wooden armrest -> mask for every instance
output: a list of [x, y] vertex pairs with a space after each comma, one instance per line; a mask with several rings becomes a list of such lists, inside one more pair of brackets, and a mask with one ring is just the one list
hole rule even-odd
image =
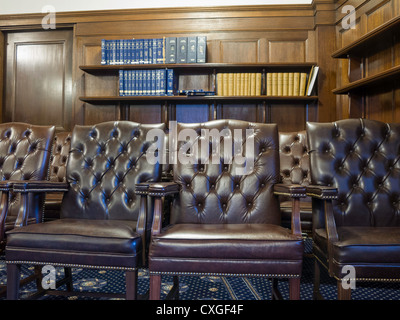
[[306, 191], [307, 195], [316, 198], [324, 200], [333, 199], [337, 199], [338, 192], [337, 188], [317, 185], [310, 185], [306, 187]]
[[286, 184], [280, 183], [274, 185], [274, 194], [288, 196], [292, 198], [303, 198], [307, 196], [306, 192], [306, 188], [304, 186], [297, 184]]
[[18, 192], [24, 193], [31, 192], [35, 193], [48, 192], [64, 192], [68, 191], [70, 185], [66, 182], [54, 182], [41, 180], [39, 181], [16, 181], [13, 185], [13, 191]]
[[160, 197], [167, 196], [167, 195], [179, 193], [180, 188], [179, 184], [178, 184], [174, 182], [161, 182], [157, 183], [151, 183], [149, 186], [148, 190], [148, 194], [151, 196]]

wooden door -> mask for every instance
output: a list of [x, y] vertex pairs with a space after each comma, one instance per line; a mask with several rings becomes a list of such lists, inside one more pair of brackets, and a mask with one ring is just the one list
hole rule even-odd
[[6, 33], [6, 64], [5, 101], [3, 109], [3, 122], [15, 121], [41, 125], [55, 125], [58, 131], [70, 131], [72, 123], [72, 44], [73, 34], [71, 28], [62, 30], [40, 31], [27, 32], [23, 31]]

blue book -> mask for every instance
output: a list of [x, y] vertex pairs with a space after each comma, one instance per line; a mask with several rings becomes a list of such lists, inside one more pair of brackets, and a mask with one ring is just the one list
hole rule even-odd
[[123, 70], [119, 70], [119, 96], [124, 96], [124, 74]]
[[129, 39], [127, 39], [126, 42], [126, 64], [131, 64], [131, 57], [132, 45], [132, 41]]
[[132, 73], [131, 80], [131, 95], [133, 96], [137, 96], [137, 71], [135, 70], [131, 70], [131, 75]]
[[161, 69], [160, 82], [160, 95], [162, 96], [166, 95], [166, 69]]
[[120, 64], [120, 55], [121, 51], [120, 46], [121, 41], [117, 39], [116, 41], [115, 39], [116, 45], [116, 53], [115, 64]]
[[145, 64], [149, 64], [149, 39], [143, 39], [143, 63]]
[[198, 36], [197, 39], [197, 63], [205, 63], [206, 61], [207, 44], [207, 40], [206, 36]]
[[177, 59], [177, 63], [187, 63], [187, 56], [188, 38], [186, 37], [178, 37], [177, 41], [178, 41]]
[[143, 70], [137, 70], [137, 94], [138, 96], [142, 96], [143, 94]]
[[133, 53], [134, 59], [132, 60], [134, 60], [133, 64], [139, 64], [139, 41], [138, 39], [134, 39], [134, 55]]
[[111, 40], [110, 43], [110, 63], [111, 65], [115, 65], [116, 59], [116, 42], [115, 40]]
[[163, 64], [165, 63], [164, 52], [164, 39], [160, 38], [155, 40], [157, 41], [157, 64]]
[[156, 94], [156, 70], [154, 69], [152, 70], [151, 71], [151, 90], [150, 95], [155, 96]]
[[166, 91], [166, 95], [169, 96], [173, 96], [174, 94], [174, 86], [175, 82], [174, 75], [174, 70], [172, 69], [168, 69], [166, 70], [167, 74]]
[[104, 65], [106, 64], [106, 41], [107, 40], [103, 39], [101, 41], [101, 64]]
[[139, 39], [137, 40], [139, 44], [138, 50], [139, 56], [139, 64], [144, 64], [144, 57], [143, 46], [144, 44], [143, 39]]
[[152, 59], [152, 64], [157, 64], [157, 39], [155, 38], [153, 39], [152, 40], [152, 50], [153, 54]]
[[177, 42], [177, 38], [175, 37], [167, 37], [165, 43], [165, 57], [166, 59], [165, 63], [170, 64], [174, 64], [177, 62], [176, 58]]
[[195, 36], [190, 36], [188, 37], [187, 56], [187, 62], [190, 63], [196, 63], [197, 61], [197, 37]]

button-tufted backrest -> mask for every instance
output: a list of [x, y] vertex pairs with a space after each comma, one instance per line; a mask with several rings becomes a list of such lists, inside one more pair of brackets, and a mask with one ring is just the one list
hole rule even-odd
[[293, 184], [298, 184], [306, 186], [310, 184], [310, 170], [307, 139], [305, 130], [297, 132], [279, 132], [280, 156], [280, 170], [282, 179], [282, 183]]
[[71, 132], [61, 132], [57, 133], [54, 139], [51, 158], [50, 165], [50, 175], [49, 180], [59, 182], [66, 182], [66, 166], [69, 154], [71, 142]]
[[[330, 123], [307, 123], [307, 132], [310, 149], [310, 159], [312, 184], [324, 185], [338, 188], [338, 199], [334, 201], [334, 214], [337, 226], [400, 226], [400, 124], [391, 124], [365, 119], [348, 119]], [[316, 207], [318, 220], [321, 221], [322, 209], [318, 206]]]
[[[55, 132], [55, 126], [41, 126], [14, 122], [12, 123], [4, 123], [0, 124], [0, 176], [1, 180], [46, 180], [48, 175], [49, 162], [51, 151], [51, 147]], [[19, 194], [11, 194], [7, 217], [17, 216], [21, 203]], [[43, 196], [37, 196], [31, 211], [31, 216], [40, 219], [43, 202]]]
[[163, 140], [156, 142], [146, 140], [147, 134], [152, 129], [165, 131], [165, 124], [143, 124], [127, 121], [111, 121], [89, 126], [75, 126], [71, 140], [71, 149], [67, 165], [67, 181], [70, 185], [69, 191], [64, 195], [61, 212], [61, 218], [73, 218], [131, 220], [137, 220], [140, 206], [140, 198], [135, 195], [135, 184], [150, 181], [159, 181], [161, 177], [161, 163], [152, 164], [148, 160], [147, 150], [156, 143], [158, 149], [163, 148]]
[[[180, 193], [172, 207], [171, 218], [171, 223], [207, 223], [212, 224], [235, 223], [263, 223], [280, 224], [279, 202], [272, 192], [273, 185], [279, 181], [279, 143], [277, 126], [273, 124], [263, 124], [234, 120], [216, 120], [203, 123], [191, 124], [177, 124], [177, 136], [185, 130], [192, 129], [196, 132], [197, 150], [202, 150], [202, 146], [210, 152], [198, 153], [195, 164], [185, 164], [180, 161], [173, 165], [174, 181], [181, 185]], [[234, 145], [243, 145], [242, 155], [252, 155], [246, 161], [248, 172], [244, 173], [239, 170], [244, 166], [236, 154]], [[218, 140], [221, 148], [219, 154], [204, 133], [213, 131], [222, 134]], [[183, 135], [182, 140], [175, 145], [179, 155], [185, 156], [187, 143]], [[222, 137], [229, 135], [234, 138], [230, 142]], [[247, 129], [251, 139], [245, 141]], [[235, 137], [235, 130], [241, 134]], [[233, 152], [229, 153], [229, 146]], [[254, 161], [249, 159], [254, 156]], [[188, 156], [192, 156], [189, 151]]]

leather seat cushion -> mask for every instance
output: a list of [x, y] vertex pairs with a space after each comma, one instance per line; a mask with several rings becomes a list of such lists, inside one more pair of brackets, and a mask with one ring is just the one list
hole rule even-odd
[[[350, 264], [372, 263], [383, 264], [396, 264], [400, 263], [400, 227], [339, 227], [337, 229], [339, 240], [334, 246], [333, 256], [336, 261], [341, 264], [345, 263]], [[320, 251], [327, 252], [327, 238], [325, 229], [315, 229], [314, 244]]]
[[175, 257], [198, 258], [239, 259], [279, 259], [302, 260], [303, 244], [302, 239], [291, 234], [289, 230], [276, 225], [266, 224], [176, 224], [165, 230], [161, 235], [154, 237], [151, 246], [150, 253], [152, 257]]
[[42, 262], [51, 262], [63, 264], [72, 264], [110, 266], [136, 267], [136, 258], [141, 254], [142, 242], [141, 237], [135, 231], [137, 221], [110, 220], [67, 219], [61, 219], [39, 224], [33, 224], [7, 232], [6, 261], [18, 261], [20, 260]]
[[136, 225], [136, 221], [102, 220], [68, 219], [62, 219], [40, 224], [34, 224], [8, 232], [7, 247], [16, 247], [35, 248], [61, 250], [82, 251], [97, 252], [101, 251], [105, 252], [128, 253], [135, 252], [138, 248], [138, 240], [140, 237], [135, 231]]

